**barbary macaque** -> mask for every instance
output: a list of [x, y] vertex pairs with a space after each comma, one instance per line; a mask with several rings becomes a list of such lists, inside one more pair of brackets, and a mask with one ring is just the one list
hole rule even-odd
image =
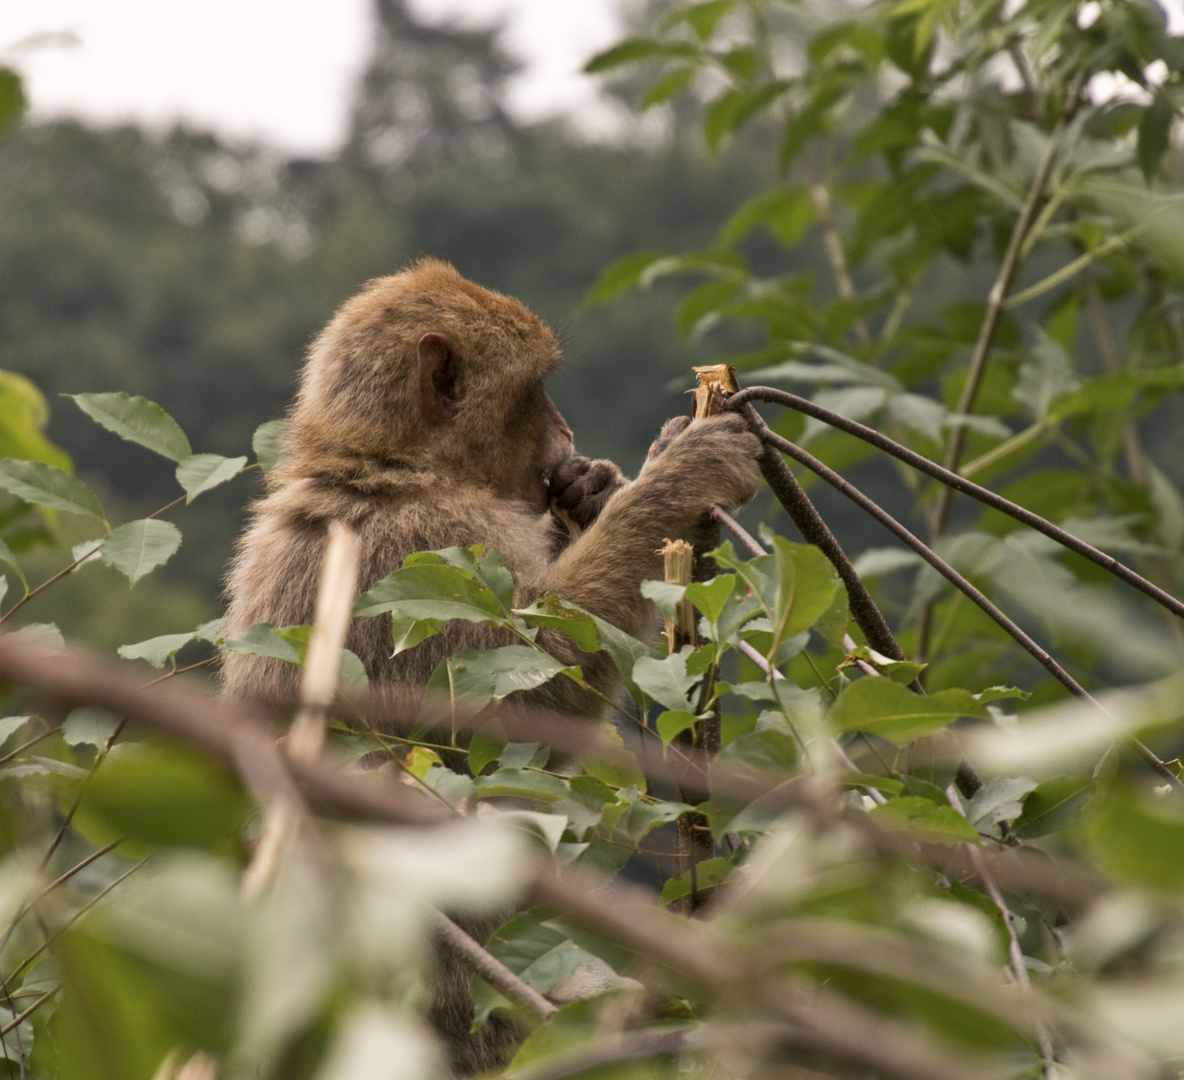
[[[668, 423], [636, 481], [627, 482], [613, 463], [574, 455], [570, 429], [542, 386], [560, 356], [554, 334], [519, 301], [473, 284], [444, 262], [424, 258], [401, 273], [373, 280], [343, 305], [310, 347], [298, 395], [288, 417], [270, 494], [255, 505], [229, 574], [224, 632], [229, 640], [256, 624], [305, 625], [312, 620], [328, 524], [341, 521], [361, 537], [360, 588], [365, 590], [400, 567], [410, 552], [481, 544], [498, 554], [515, 581], [515, 603], [522, 606], [553, 592], [639, 638], [653, 638], [657, 624], [651, 607], [638, 590], [642, 580], [661, 577], [660, 548], [666, 538], [692, 538], [712, 503], [735, 509], [757, 491], [759, 443], [736, 414]], [[441, 659], [467, 647], [484, 648], [511, 643], [502, 631], [454, 620], [421, 644], [392, 656], [390, 616], [354, 620], [345, 644], [363, 661], [370, 681], [370, 724], [391, 732], [416, 716], [425, 683]], [[452, 1049], [454, 1066], [461, 1074], [499, 1065], [508, 1044], [495, 1022], [470, 1038], [466, 974], [445, 964], [435, 1019]], [[280, 660], [228, 652], [222, 659], [226, 694], [273, 706], [297, 698], [299, 670]], [[518, 695], [525, 703], [579, 716], [599, 716], [603, 701], [564, 678]], [[604, 694], [616, 693], [617, 674], [607, 656], [582, 653], [568, 637], [545, 629], [538, 638], [553, 655], [581, 666], [590, 684]], [[579, 526], [574, 540], [558, 529], [557, 515]]]

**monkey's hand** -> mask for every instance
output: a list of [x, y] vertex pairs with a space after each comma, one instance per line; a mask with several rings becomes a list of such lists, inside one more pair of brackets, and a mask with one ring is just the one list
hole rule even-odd
[[743, 418], [735, 414], [722, 414], [692, 421], [684, 416], [668, 422], [651, 448], [638, 483], [676, 489], [670, 492], [688, 511], [703, 512], [713, 503], [725, 508], [739, 507], [754, 497], [759, 487], [760, 473], [756, 460], [761, 452], [761, 442], [749, 430]]
[[587, 529], [597, 518], [610, 498], [628, 485], [628, 481], [611, 461], [600, 459], [595, 460], [580, 456], [571, 456], [552, 473], [548, 488], [549, 501], [554, 511], [564, 513], [582, 530]]

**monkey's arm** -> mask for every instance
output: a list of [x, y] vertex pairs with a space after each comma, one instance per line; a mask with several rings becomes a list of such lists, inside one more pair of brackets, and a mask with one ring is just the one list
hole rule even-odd
[[756, 461], [761, 446], [738, 415], [723, 415], [686, 424], [678, 421], [675, 433], [658, 455], [650, 458], [636, 481], [618, 490], [607, 502], [595, 523], [552, 563], [542, 591], [554, 591], [637, 637], [648, 637], [653, 614], [638, 589], [642, 580], [661, 577], [659, 550], [666, 539], [692, 538], [701, 519], [713, 502], [732, 509], [750, 500], [758, 490], [759, 472]]

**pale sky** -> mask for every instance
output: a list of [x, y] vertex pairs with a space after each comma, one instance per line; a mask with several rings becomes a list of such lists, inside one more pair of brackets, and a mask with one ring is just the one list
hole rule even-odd
[[[0, 5], [0, 61], [12, 63], [24, 74], [34, 117], [74, 115], [102, 122], [134, 121], [165, 126], [180, 118], [235, 138], [262, 139], [292, 153], [330, 155], [342, 143], [353, 87], [367, 56], [371, 0], [204, 0], [199, 4], [163, 3], [159, 0], [1, 0]], [[579, 74], [588, 57], [619, 39], [618, 0], [408, 0], [411, 11], [432, 21], [454, 20], [465, 26], [506, 25], [505, 46], [528, 67], [511, 87], [511, 106], [522, 119], [532, 120], [567, 112], [595, 124], [599, 100], [594, 80]]]

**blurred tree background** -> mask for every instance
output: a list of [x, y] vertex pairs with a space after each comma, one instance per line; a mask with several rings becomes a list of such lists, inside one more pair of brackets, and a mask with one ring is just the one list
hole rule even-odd
[[[183, 425], [197, 449], [233, 455], [248, 452], [255, 426], [281, 415], [291, 397], [305, 348], [335, 308], [370, 277], [392, 272], [423, 253], [445, 258], [473, 280], [519, 297], [557, 328], [565, 344], [566, 364], [552, 379], [552, 392], [587, 454], [611, 457], [634, 472], [660, 423], [685, 406], [671, 380], [687, 384], [690, 364], [709, 361], [707, 348], [679, 338], [671, 324], [671, 291], [655, 290], [607, 307], [581, 310], [582, 296], [608, 262], [638, 248], [680, 249], [704, 244], [732, 207], [772, 179], [765, 153], [735, 154], [715, 165], [707, 160], [692, 124], [668, 123], [659, 135], [617, 146], [590, 143], [560, 123], [523, 127], [504, 108], [506, 78], [515, 70], [493, 34], [419, 24], [399, 0], [377, 0], [378, 30], [352, 113], [352, 129], [343, 152], [333, 160], [291, 160], [264, 146], [226, 143], [213, 134], [178, 128], [162, 136], [135, 127], [99, 128], [74, 121], [24, 125], [0, 145], [0, 367], [31, 377], [50, 399], [49, 436], [72, 454], [77, 472], [130, 518], [151, 512], [173, 497], [172, 470], [81, 418], [62, 393], [125, 390], [158, 401]], [[182, 628], [218, 613], [220, 580], [253, 483], [241, 481], [211, 494], [200, 512], [183, 514], [184, 546], [168, 567], [127, 594], [126, 581], [88, 566], [65, 603], [50, 592], [27, 613], [106, 645]]]

